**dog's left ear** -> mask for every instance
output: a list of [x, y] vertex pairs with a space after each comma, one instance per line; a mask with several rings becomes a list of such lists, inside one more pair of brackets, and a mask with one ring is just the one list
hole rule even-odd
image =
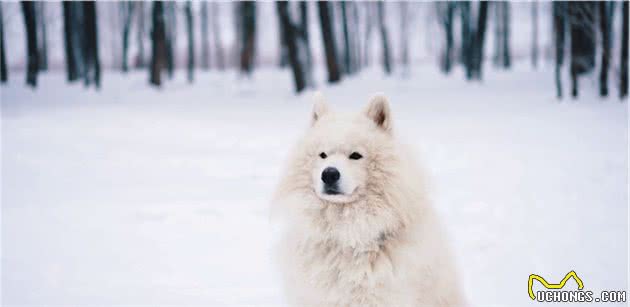
[[376, 94], [371, 98], [365, 111], [366, 116], [372, 120], [377, 126], [387, 132], [391, 132], [392, 126], [391, 121], [391, 113], [388, 101], [386, 97], [382, 94]]

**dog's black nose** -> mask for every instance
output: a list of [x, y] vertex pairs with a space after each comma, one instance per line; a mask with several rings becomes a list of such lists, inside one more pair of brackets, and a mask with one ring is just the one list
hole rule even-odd
[[339, 172], [336, 168], [332, 167], [326, 167], [322, 173], [321, 178], [324, 183], [328, 185], [334, 184], [338, 181], [340, 177], [340, 173]]

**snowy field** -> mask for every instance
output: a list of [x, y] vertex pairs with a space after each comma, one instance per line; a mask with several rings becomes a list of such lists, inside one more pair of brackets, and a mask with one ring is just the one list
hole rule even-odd
[[[23, 75], [13, 72], [9, 85], [1, 87], [2, 125], [2, 303], [8, 305], [111, 305], [118, 304], [175, 305], [283, 305], [283, 295], [271, 254], [275, 233], [269, 219], [268, 203], [288, 149], [307, 126], [311, 104], [309, 94], [294, 96], [289, 71], [258, 70], [252, 79], [237, 81], [236, 74], [203, 73], [192, 86], [186, 83], [182, 71], [160, 91], [147, 86], [147, 73], [132, 73], [128, 78], [116, 73], [105, 74], [101, 91], [66, 85], [62, 73], [43, 74], [36, 92], [23, 86]], [[359, 110], [373, 91], [383, 91], [391, 97], [396, 132], [403, 140], [418, 147], [419, 159], [429, 172], [433, 201], [448, 228], [469, 302], [476, 306], [532, 305], [527, 293], [528, 274], [536, 273], [555, 283], [571, 270], [576, 270], [588, 290], [628, 288], [628, 103], [597, 99], [593, 81], [584, 80], [581, 100], [556, 101], [551, 71], [534, 72], [528, 67], [517, 67], [506, 73], [488, 69], [483, 84], [465, 82], [459, 72], [449, 78], [438, 74], [434, 66], [419, 66], [408, 79], [382, 77], [380, 71], [372, 71], [322, 89], [336, 108]]]

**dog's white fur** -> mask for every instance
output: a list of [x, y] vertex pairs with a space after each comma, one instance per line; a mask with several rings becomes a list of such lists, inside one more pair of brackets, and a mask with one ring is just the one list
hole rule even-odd
[[[449, 251], [435, 214], [428, 201], [420, 172], [405, 149], [395, 141], [392, 130], [392, 119], [387, 100], [382, 94], [372, 98], [364, 112], [358, 115], [351, 116], [333, 113], [318, 94], [314, 107], [311, 127], [292, 153], [289, 164], [274, 197], [274, 210], [284, 213], [288, 226], [278, 249], [278, 260], [282, 269], [288, 302], [296, 306], [459, 306], [464, 304]], [[340, 169], [343, 194], [339, 195], [326, 195], [321, 192], [320, 172], [329, 163]], [[364, 158], [350, 161], [348, 155], [358, 151]], [[343, 187], [345, 179], [353, 182], [348, 187]], [[318, 155], [324, 151], [328, 157], [324, 160]]]

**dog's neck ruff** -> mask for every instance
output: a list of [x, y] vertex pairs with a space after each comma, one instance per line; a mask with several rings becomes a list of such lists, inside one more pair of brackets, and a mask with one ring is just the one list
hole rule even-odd
[[395, 241], [400, 236], [405, 224], [397, 219], [393, 219], [387, 223], [382, 223], [382, 215], [375, 215], [370, 211], [369, 204], [363, 199], [357, 201], [343, 204], [333, 203], [323, 203], [320, 208], [311, 210], [308, 216], [308, 223], [312, 226], [303, 228], [308, 231], [308, 235], [313, 241], [322, 243], [328, 246], [332, 245], [342, 249], [349, 249], [355, 252], [374, 252]]

